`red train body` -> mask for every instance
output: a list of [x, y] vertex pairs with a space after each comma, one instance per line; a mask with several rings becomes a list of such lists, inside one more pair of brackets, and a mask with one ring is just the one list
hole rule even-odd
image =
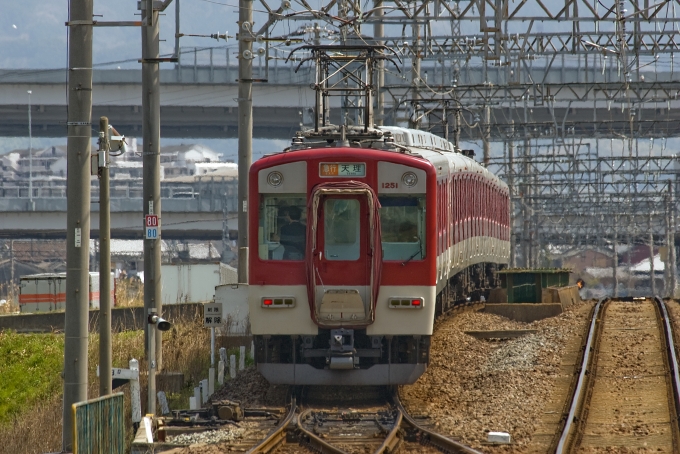
[[413, 383], [424, 371], [429, 360], [429, 343], [435, 316], [474, 291], [479, 295], [493, 286], [494, 270], [509, 261], [510, 213], [507, 186], [475, 161], [453, 150], [453, 145], [432, 134], [400, 128], [379, 128], [380, 141], [366, 141], [343, 147], [309, 147], [302, 143], [296, 149], [264, 157], [251, 166], [249, 187], [249, 259], [248, 294], [251, 329], [255, 338], [257, 367], [270, 382], [290, 384], [331, 384], [360, 385]]

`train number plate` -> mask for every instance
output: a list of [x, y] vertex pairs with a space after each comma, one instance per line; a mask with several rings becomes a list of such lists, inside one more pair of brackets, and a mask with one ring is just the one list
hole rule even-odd
[[319, 173], [321, 177], [366, 177], [366, 167], [365, 163], [320, 163], [320, 168]]

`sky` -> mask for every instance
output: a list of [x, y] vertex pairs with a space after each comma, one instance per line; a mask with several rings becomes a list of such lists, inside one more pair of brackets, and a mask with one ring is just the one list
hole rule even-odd
[[[65, 23], [68, 19], [69, 2], [65, 0], [42, 1], [34, 0], [3, 2], [3, 12], [0, 17], [0, 68], [62, 68], [66, 66], [68, 33]], [[128, 61], [124, 66], [132, 68], [140, 67], [136, 60], [141, 56], [141, 30], [137, 27], [95, 27], [93, 37], [93, 64], [117, 61]], [[236, 8], [229, 6], [227, 1], [181, 0], [181, 32], [188, 34], [209, 34], [236, 29]], [[95, 21], [130, 21], [139, 20], [136, 0], [118, 0], [114, 2], [95, 0], [94, 5]], [[173, 2], [161, 18], [161, 54], [172, 54], [174, 50], [175, 8]], [[206, 47], [217, 45], [217, 41], [206, 38], [182, 37], [181, 46], [194, 47]]]
[[[69, 16], [69, 0], [10, 0], [4, 2], [0, 22], [0, 68], [62, 68], [66, 66], [68, 33], [65, 23]], [[231, 36], [235, 36], [238, 0], [180, 0], [180, 31], [185, 34], [209, 34], [229, 32]], [[141, 54], [141, 30], [137, 27], [95, 27], [93, 38], [93, 56], [95, 65], [110, 62], [125, 62], [114, 64], [132, 68], [140, 67], [137, 61]], [[94, 19], [100, 21], [138, 21], [137, 0], [118, 0], [114, 1], [94, 0]], [[176, 0], [169, 5], [161, 19], [161, 54], [170, 55], [174, 50], [175, 16]], [[208, 38], [190, 37], [181, 38], [181, 47], [207, 47], [225, 44]], [[305, 23], [293, 21], [282, 21], [272, 31], [272, 35], [284, 35], [294, 31]], [[432, 34], [450, 37], [452, 27], [448, 21], [431, 21]], [[538, 32], [561, 29], [570, 30], [570, 22], [545, 24], [537, 20], [532, 29]], [[253, 1], [255, 30], [259, 29], [266, 19], [262, 2]], [[529, 0], [522, 8], [523, 15], [546, 16], [534, 0]], [[400, 25], [388, 26], [385, 33], [389, 36], [410, 36], [411, 30]], [[462, 34], [480, 34], [479, 21], [461, 22]], [[526, 30], [527, 25], [523, 22], [513, 23], [507, 32], [512, 34]], [[317, 9], [326, 4], [328, 0], [308, 0], [308, 4]], [[293, 0], [289, 12], [301, 10], [300, 0]], [[372, 24], [363, 24], [362, 33], [372, 35], [373, 28]], [[271, 9], [277, 9], [282, 0], [266, 0]], [[362, 6], [365, 11], [371, 8], [372, 0], [363, 1]], [[558, 6], [548, 2], [548, 6], [557, 12]], [[338, 29], [321, 21], [320, 26]], [[232, 38], [226, 44], [236, 46], [236, 41]], [[584, 23], [580, 26], [585, 31], [589, 25]], [[518, 3], [512, 2], [511, 8], [516, 8]]]

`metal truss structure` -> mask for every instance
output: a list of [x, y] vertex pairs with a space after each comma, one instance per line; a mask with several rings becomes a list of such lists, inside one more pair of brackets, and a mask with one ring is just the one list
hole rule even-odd
[[[277, 8], [260, 0], [262, 24], [256, 34], [268, 57], [288, 52], [285, 48], [292, 38], [311, 44], [385, 45], [403, 61], [400, 72], [379, 63], [373, 83], [375, 90], [375, 123], [404, 124], [450, 136], [455, 143], [477, 143], [483, 151], [482, 161], [511, 185], [515, 221], [513, 238], [516, 243], [514, 265], [542, 266], [548, 248], [597, 248], [611, 251], [616, 259], [617, 244], [670, 246], [666, 270], [666, 294], [675, 293], [675, 238], [679, 166], [675, 151], [666, 146], [668, 140], [680, 136], [680, 82], [674, 60], [680, 49], [680, 0], [514, 0], [372, 0], [363, 4], [358, 0], [327, 0], [313, 6], [306, 0], [283, 0]], [[351, 109], [349, 95], [340, 108]]]

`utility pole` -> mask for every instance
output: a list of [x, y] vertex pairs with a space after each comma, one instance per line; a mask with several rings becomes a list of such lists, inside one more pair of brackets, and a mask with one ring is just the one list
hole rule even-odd
[[10, 240], [10, 264], [11, 268], [10, 272], [11, 276], [10, 283], [10, 292], [12, 299], [13, 304], [18, 306], [19, 302], [15, 290], [16, 289], [15, 282], [15, 272], [14, 274], [15, 269], [14, 246], [14, 240]]
[[92, 92], [92, 34], [93, 0], [69, 0], [69, 35], [67, 143], [67, 247], [66, 256], [67, 274], [66, 279], [64, 373], [62, 451], [71, 451], [73, 447], [73, 433], [72, 404], [87, 400], [88, 372], [88, 326], [90, 203], [90, 180], [91, 166], [90, 159]]
[[[146, 316], [153, 311], [160, 316], [162, 312], [161, 289], [161, 229], [162, 225], [161, 214], [160, 183], [160, 91], [159, 66], [160, 62], [159, 49], [159, 11], [153, 8], [153, 0], [142, 0], [139, 5], [142, 10], [142, 104], [143, 114], [142, 118], [143, 140], [143, 215], [158, 215], [157, 235], [152, 238], [146, 238], [146, 228], [144, 243], [144, 304]], [[147, 361], [157, 371], [162, 369], [162, 333], [145, 323], [145, 336], [156, 336], [154, 343], [147, 341]], [[155, 352], [148, 351], [148, 345], [155, 345]], [[155, 376], [148, 378], [155, 381]], [[155, 394], [153, 400], [155, 405]]]
[[35, 211], [35, 208], [33, 200], [33, 189], [32, 182], [33, 184], [32, 173], [32, 125], [31, 98], [32, 90], [27, 90], [28, 98], [28, 109], [29, 131], [29, 208], [31, 211]]
[[252, 0], [239, 0], [239, 32], [237, 38], [239, 42], [238, 120], [238, 248], [238, 283], [248, 283], [248, 277], [248, 175], [252, 160], [252, 132], [253, 128], [252, 105], [252, 44], [253, 38], [252, 29], [253, 19]]
[[112, 381], [111, 377], [112, 361], [111, 316], [111, 287], [110, 283], [111, 271], [110, 244], [110, 196], [108, 160], [109, 156], [109, 125], [107, 117], [100, 117], [98, 168], [98, 174], [100, 182], [99, 209], [99, 243], [100, 247], [99, 276], [100, 300], [99, 323], [99, 331], [100, 337], [99, 342], [100, 388], [100, 396], [112, 394]]

